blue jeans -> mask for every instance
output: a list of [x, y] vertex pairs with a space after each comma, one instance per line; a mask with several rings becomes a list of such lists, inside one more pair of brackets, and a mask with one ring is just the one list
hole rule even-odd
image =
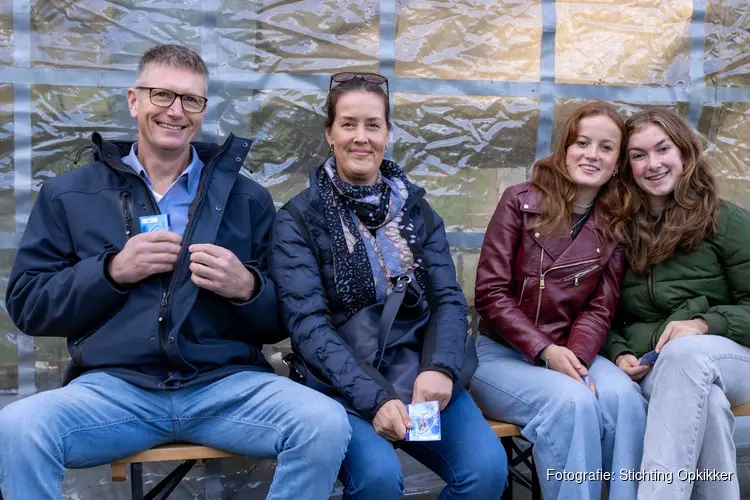
[[398, 446], [440, 476], [447, 484], [438, 499], [497, 500], [507, 485], [507, 460], [503, 446], [493, 432], [467, 392], [463, 390], [441, 414], [441, 441], [429, 442], [405, 442], [393, 443], [376, 433], [371, 423], [358, 417], [350, 415], [349, 419], [352, 429], [352, 436], [339, 476], [344, 486], [344, 499], [369, 500], [401, 500], [404, 490], [403, 476], [394, 446]]
[[350, 438], [351, 430], [343, 406], [314, 391], [274, 374], [247, 371], [235, 374], [213, 383], [171, 391], [144, 390], [105, 373], [86, 373], [63, 388], [40, 393], [9, 405], [0, 412], [0, 485], [4, 500], [60, 500], [61, 484], [66, 468], [86, 468], [101, 465], [155, 446], [172, 442], [185, 442], [219, 448], [239, 455], [277, 459], [279, 463], [267, 499], [323, 499], [329, 496]]
[[[643, 393], [650, 400], [642, 467], [648, 474], [639, 486], [638, 500], [674, 499], [679, 500], [697, 499], [704, 500], [740, 500], [740, 492], [736, 464], [736, 451], [733, 435], [736, 421], [730, 407], [744, 404], [750, 397], [750, 349], [724, 337], [712, 335], [696, 335], [671, 340], [665, 345], [651, 371], [641, 382]], [[689, 481], [684, 473], [697, 471], [705, 472], [732, 473], [728, 480], [708, 480], [699, 476]]]
[[[597, 388], [597, 397], [583, 384], [565, 375], [530, 363], [523, 355], [484, 336], [477, 339], [479, 366], [472, 382], [472, 393], [479, 406], [488, 417], [514, 423], [522, 427], [522, 435], [534, 445], [533, 455], [545, 499], [584, 500], [599, 500], [601, 496], [601, 479], [605, 479], [604, 472], [612, 473], [612, 480], [608, 482], [610, 500], [636, 499], [637, 481], [621, 480], [620, 470], [640, 470], [646, 419], [646, 403], [637, 384], [607, 359], [597, 356], [589, 368], [589, 373]], [[554, 473], [599, 473], [583, 481], [563, 480]]]

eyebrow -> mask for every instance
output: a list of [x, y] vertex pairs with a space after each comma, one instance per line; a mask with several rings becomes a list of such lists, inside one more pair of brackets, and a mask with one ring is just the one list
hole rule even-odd
[[[589, 140], [591, 140], [591, 138], [583, 134], [578, 134], [577, 138], [583, 138]], [[607, 142], [614, 144], [615, 142], [617, 142], [610, 139], [606, 139], [606, 138], [601, 141], [602, 143]]]
[[[663, 139], [654, 145], [654, 148], [658, 148], [664, 144], [665, 143], [669, 141], [670, 140], [666, 138], [664, 139]], [[643, 151], [643, 148], [633, 147], [629, 148], [628, 147], [628, 151], [632, 151], [635, 150], [639, 151]]]
[[[384, 120], [384, 118], [379, 116], [375, 116], [371, 117], [363, 118], [366, 120]], [[356, 120], [360, 118], [358, 118], [350, 116], [342, 115], [341, 114], [340, 119]]]

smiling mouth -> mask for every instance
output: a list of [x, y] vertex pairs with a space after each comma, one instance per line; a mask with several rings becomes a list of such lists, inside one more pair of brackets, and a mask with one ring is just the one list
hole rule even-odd
[[591, 165], [585, 164], [580, 166], [581, 169], [588, 173], [594, 173], [599, 172], [600, 169]]
[[176, 131], [182, 130], [186, 128], [186, 126], [169, 124], [161, 122], [156, 122], [159, 127], [167, 130]]
[[368, 151], [356, 150], [352, 150], [351, 153], [356, 156], [366, 156], [370, 154], [370, 152]]
[[655, 175], [646, 177], [646, 180], [651, 181], [657, 181], [663, 179], [668, 173], [668, 171], [666, 171]]

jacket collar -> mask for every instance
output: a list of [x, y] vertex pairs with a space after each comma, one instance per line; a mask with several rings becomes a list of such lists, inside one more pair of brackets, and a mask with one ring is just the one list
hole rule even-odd
[[[574, 240], [569, 233], [557, 236], [542, 236], [531, 227], [526, 228], [532, 237], [555, 262], [555, 266], [568, 264], [579, 261], [592, 260], [601, 256], [604, 243], [602, 236], [605, 222], [598, 204], [595, 204], [589, 217]], [[520, 198], [520, 210], [525, 213], [536, 216], [540, 215], [540, 208], [542, 193], [537, 188], [530, 184], [527, 193]]]
[[[91, 148], [93, 151], [95, 161], [100, 161], [112, 168], [134, 172], [132, 168], [121, 161], [121, 158], [128, 155], [135, 141], [111, 141], [103, 139], [100, 133], [94, 132], [91, 137], [92, 144]], [[191, 142], [202, 162], [207, 165], [210, 162], [234, 140], [235, 136], [231, 133], [222, 145], [212, 143], [198, 142]]]

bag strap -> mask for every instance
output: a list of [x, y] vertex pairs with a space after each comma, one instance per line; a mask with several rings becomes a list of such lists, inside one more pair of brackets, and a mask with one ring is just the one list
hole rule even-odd
[[282, 208], [287, 210], [293, 218], [301, 235], [310, 249], [314, 254], [319, 267], [321, 264], [321, 260], [316, 249], [313, 239], [308, 229], [302, 214], [296, 205], [292, 201], [288, 201]]
[[399, 277], [391, 293], [388, 297], [384, 305], [379, 324], [379, 329], [378, 344], [380, 352], [380, 357], [375, 369], [379, 369], [383, 359], [388, 336], [396, 317], [405, 297], [408, 286], [413, 279], [410, 274]]

